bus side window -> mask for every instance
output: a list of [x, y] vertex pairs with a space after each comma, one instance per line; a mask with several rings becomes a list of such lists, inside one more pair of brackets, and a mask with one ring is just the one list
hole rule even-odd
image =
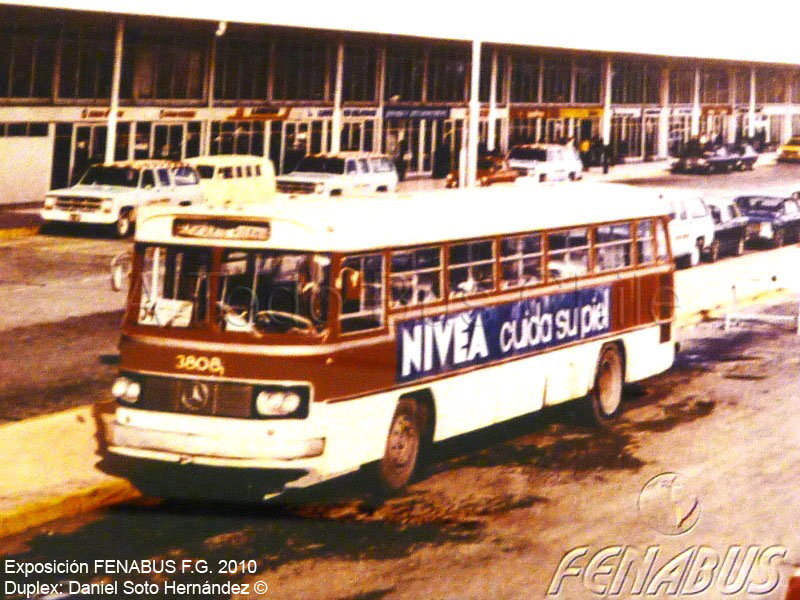
[[390, 308], [397, 308], [434, 302], [441, 299], [441, 249], [436, 247], [404, 251], [400, 251], [392, 253], [390, 283], [391, 289]]
[[236, 177], [238, 178], [242, 178], [243, 174], [242, 173], [242, 168], [241, 166], [237, 166], [236, 169]]
[[456, 297], [466, 296], [493, 290], [494, 286], [494, 250], [492, 240], [478, 241], [451, 245], [449, 251], [449, 288], [451, 296]]
[[637, 225], [637, 246], [638, 262], [640, 265], [653, 263], [655, 259], [653, 231], [653, 224], [652, 220], [648, 219], [639, 221]]
[[550, 278], [554, 280], [573, 278], [587, 274], [589, 270], [589, 245], [587, 228], [577, 228], [548, 234], [548, 270]]
[[666, 233], [664, 229], [664, 223], [660, 220], [656, 222], [656, 237], [657, 259], [661, 262], [668, 262], [669, 258], [668, 252], [667, 250]]
[[356, 299], [349, 299], [341, 296], [340, 328], [342, 333], [347, 333], [378, 328], [383, 326], [385, 316], [384, 311], [383, 277], [384, 271], [383, 254], [371, 254], [343, 258], [342, 268], [357, 271], [362, 274], [362, 284], [360, 297]]
[[507, 289], [522, 286], [534, 285], [543, 282], [542, 263], [542, 234], [531, 234], [529, 235], [507, 237], [501, 240], [501, 289]]
[[600, 272], [621, 269], [632, 265], [632, 235], [630, 223], [615, 223], [606, 225], [600, 225], [595, 228], [594, 248], [596, 269]]
[[225, 167], [219, 170], [223, 179], [232, 179], [233, 177], [233, 168], [231, 167]]

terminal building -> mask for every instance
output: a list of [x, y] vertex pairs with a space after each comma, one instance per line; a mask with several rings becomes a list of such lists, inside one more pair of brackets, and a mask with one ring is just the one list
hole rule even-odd
[[[473, 46], [471, 41], [269, 24], [101, 12], [3, 4], [0, 8], [0, 157], [0, 204], [40, 201], [47, 190], [74, 184], [89, 164], [110, 159], [183, 158], [206, 154], [252, 154], [270, 157], [278, 173], [287, 172], [305, 154], [348, 149], [409, 156], [407, 176], [430, 177], [441, 162], [455, 161], [469, 131]], [[722, 59], [503, 43], [488, 40], [481, 43], [477, 92], [480, 142], [489, 150], [505, 151], [518, 143], [573, 141], [599, 136], [621, 160], [645, 160], [675, 155], [693, 135], [733, 142], [743, 136], [777, 144], [800, 132], [800, 64]], [[107, 152], [109, 126], [115, 134]]]

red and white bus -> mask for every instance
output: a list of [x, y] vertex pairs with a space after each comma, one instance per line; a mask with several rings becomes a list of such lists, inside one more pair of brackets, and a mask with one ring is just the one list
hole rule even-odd
[[154, 207], [138, 218], [129, 300], [121, 338], [121, 376], [112, 388], [118, 404], [108, 432], [108, 450], [138, 463], [286, 471], [302, 486], [373, 464], [385, 489], [395, 491], [409, 483], [425, 445], [580, 397], [598, 422], [606, 424], [619, 414], [623, 385], [662, 372], [673, 363], [673, 268], [666, 231], [667, 211], [653, 194], [625, 186], [586, 183], [579, 186], [442, 191], [376, 198], [312, 199], [279, 195], [273, 204], [225, 209]]

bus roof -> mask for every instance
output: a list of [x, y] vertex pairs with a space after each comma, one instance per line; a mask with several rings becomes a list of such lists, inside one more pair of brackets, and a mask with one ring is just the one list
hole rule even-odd
[[[325, 252], [347, 252], [417, 245], [538, 230], [562, 228], [588, 224], [667, 215], [669, 209], [656, 192], [624, 185], [579, 182], [559, 184], [521, 184], [462, 190], [439, 190], [400, 194], [379, 194], [359, 197], [317, 198], [301, 195], [276, 194], [273, 201], [257, 205], [243, 204], [225, 208], [194, 206], [183, 208], [159, 205], [140, 210], [136, 238], [144, 242], [219, 245], [226, 239], [225, 245]], [[177, 233], [177, 223], [199, 225]], [[232, 233], [230, 228], [237, 223], [245, 228]]]

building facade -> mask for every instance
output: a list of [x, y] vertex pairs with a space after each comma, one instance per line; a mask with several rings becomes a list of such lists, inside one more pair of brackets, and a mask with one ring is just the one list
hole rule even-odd
[[[0, 59], [0, 204], [39, 201], [47, 190], [73, 184], [88, 165], [108, 159], [183, 158], [205, 154], [252, 154], [269, 156], [279, 174], [289, 171], [304, 154], [340, 150], [378, 151], [407, 157], [409, 175], [429, 176], [453, 164], [467, 136], [473, 50], [470, 43], [395, 36], [22, 7], [0, 6], [3, 45]], [[518, 143], [601, 137], [621, 159], [635, 160], [676, 154], [692, 135], [733, 141], [744, 135], [776, 143], [800, 132], [800, 66], [482, 44], [479, 69], [480, 141], [487, 149], [504, 151]]]

